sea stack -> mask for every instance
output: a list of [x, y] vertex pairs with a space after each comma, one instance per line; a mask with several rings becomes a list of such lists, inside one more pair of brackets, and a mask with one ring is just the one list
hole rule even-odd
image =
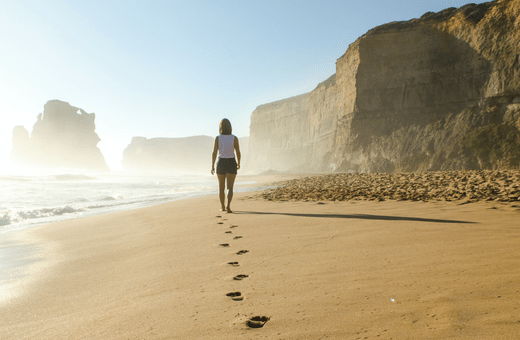
[[86, 112], [79, 108], [71, 106], [69, 103], [57, 100], [50, 100], [44, 106], [44, 111], [38, 115], [31, 134], [22, 126], [16, 126], [13, 131], [12, 149], [10, 157], [13, 165], [34, 168], [70, 168], [85, 169], [97, 171], [108, 171], [109, 169], [101, 152], [97, 146], [100, 140], [95, 130], [95, 114]]
[[148, 139], [144, 137], [133, 137], [130, 144], [124, 149], [122, 164], [125, 170], [141, 171], [148, 172], [162, 172], [191, 174], [194, 173], [209, 173], [211, 157], [214, 141], [213, 137], [201, 135], [181, 138], [154, 138]]

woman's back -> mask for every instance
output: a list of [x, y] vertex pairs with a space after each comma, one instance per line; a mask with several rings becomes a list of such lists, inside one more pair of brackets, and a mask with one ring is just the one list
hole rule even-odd
[[235, 137], [233, 134], [227, 135], [222, 135], [222, 134], [218, 136], [219, 140], [219, 158], [235, 158], [234, 147], [234, 143]]
[[[221, 211], [227, 211], [228, 213], [232, 213], [230, 206], [233, 195], [233, 188], [238, 169], [240, 169], [240, 164], [241, 156], [239, 144], [239, 140], [232, 133], [232, 129], [230, 121], [224, 117], [219, 125], [219, 135], [215, 139], [212, 156], [212, 165], [211, 174], [215, 174], [215, 161], [217, 157], [217, 151], [219, 155], [216, 172], [219, 183], [219, 197], [221, 205]], [[225, 189], [227, 185], [228, 194], [227, 207], [225, 204]]]

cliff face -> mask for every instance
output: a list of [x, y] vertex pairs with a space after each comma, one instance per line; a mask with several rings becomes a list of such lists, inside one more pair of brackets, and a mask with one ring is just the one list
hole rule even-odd
[[23, 126], [14, 127], [11, 156], [11, 162], [15, 165], [27, 167], [62, 167], [87, 169], [101, 171], [108, 171], [109, 169], [102, 154], [97, 146], [100, 139], [95, 132], [95, 114], [86, 112], [65, 102], [57, 100], [51, 100], [45, 104], [43, 114], [39, 114], [31, 135]]
[[339, 91], [336, 81], [336, 75], [334, 75], [318, 85], [315, 90], [310, 93], [309, 108], [309, 129], [310, 139], [309, 143], [311, 146], [312, 151], [309, 165], [304, 170], [310, 170], [325, 171], [331, 166], [330, 162], [334, 157], [334, 146], [336, 145], [338, 120], [342, 117], [342, 113], [346, 104], [344, 101], [344, 97]]
[[250, 156], [247, 166], [247, 171], [259, 171], [267, 169], [286, 170], [294, 167], [303, 166], [309, 162], [310, 152], [310, 137], [308, 133], [309, 125], [309, 93], [260, 106], [256, 108], [251, 117], [249, 144]]
[[[371, 30], [354, 42], [337, 62], [335, 80], [332, 76], [310, 93], [308, 109], [294, 115], [294, 121], [301, 123], [294, 130], [302, 130], [301, 140], [307, 141], [303, 149], [311, 151], [301, 170], [381, 172], [425, 170], [472, 169], [506, 167], [518, 167], [520, 163], [520, 51], [520, 0], [503, 0], [476, 5], [467, 5], [459, 9], [451, 8], [438, 13], [427, 13], [419, 19], [387, 24]], [[251, 131], [258, 130], [257, 124], [262, 124], [255, 110], [251, 120]], [[279, 136], [277, 122], [271, 118], [271, 135]], [[251, 146], [262, 147], [251, 133]], [[485, 139], [488, 146], [481, 145]], [[262, 116], [270, 116], [266, 111]], [[274, 169], [280, 169], [276, 163]]]

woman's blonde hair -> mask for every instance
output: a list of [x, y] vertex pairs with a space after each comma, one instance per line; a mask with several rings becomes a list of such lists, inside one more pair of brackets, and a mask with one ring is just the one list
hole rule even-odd
[[228, 119], [224, 118], [225, 119], [222, 119], [219, 125], [219, 133], [223, 135], [231, 135], [232, 133], [232, 127], [230, 122]]

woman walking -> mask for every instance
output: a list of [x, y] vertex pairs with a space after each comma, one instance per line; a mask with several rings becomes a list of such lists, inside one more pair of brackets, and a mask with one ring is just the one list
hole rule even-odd
[[[221, 211], [226, 211], [229, 213], [233, 213], [230, 206], [233, 195], [233, 188], [238, 169], [240, 169], [240, 164], [241, 156], [238, 138], [232, 134], [232, 129], [230, 121], [224, 118], [220, 123], [219, 128], [219, 135], [215, 139], [214, 149], [212, 155], [212, 167], [211, 174], [215, 174], [215, 169], [214, 164], [218, 153], [219, 157], [216, 170], [219, 183], [219, 195], [221, 206]], [[227, 201], [227, 207], [225, 204], [225, 193], [226, 181], [228, 190]]]

